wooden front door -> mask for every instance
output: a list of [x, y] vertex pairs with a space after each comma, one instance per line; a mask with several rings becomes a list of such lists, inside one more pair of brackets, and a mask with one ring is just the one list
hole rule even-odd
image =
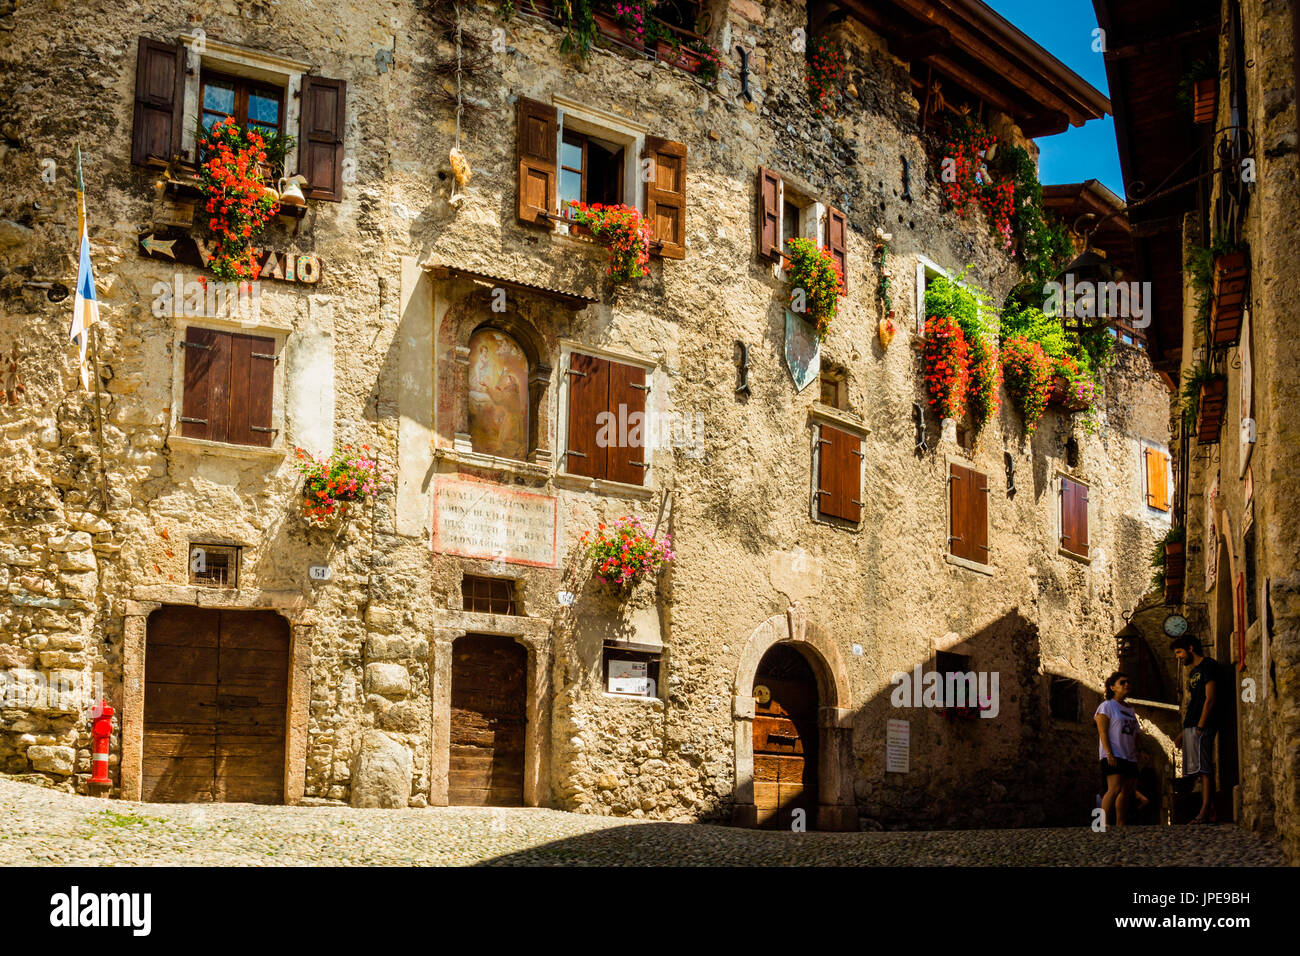
[[150, 615], [146, 641], [142, 800], [160, 802], [244, 802], [270, 804], [283, 803], [289, 644], [289, 623], [271, 611], [223, 611], [185, 607], [165, 607]]
[[803, 809], [806, 828], [814, 829], [818, 799], [817, 768], [818, 725], [817, 720], [819, 700], [816, 678], [807, 660], [794, 647], [775, 645], [764, 657], [759, 666], [754, 684], [755, 716], [753, 726], [754, 792], [758, 826], [769, 828], [790, 830], [795, 809]]
[[523, 806], [526, 680], [527, 650], [508, 637], [484, 635], [466, 635], [453, 643], [450, 733], [449, 801], [451, 805]]

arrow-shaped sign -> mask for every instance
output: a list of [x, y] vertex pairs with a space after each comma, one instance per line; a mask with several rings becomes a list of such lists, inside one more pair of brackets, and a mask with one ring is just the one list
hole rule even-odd
[[175, 256], [173, 248], [176, 239], [166, 240], [157, 240], [152, 234], [140, 240], [140, 244], [147, 253], [151, 255], [160, 253], [174, 260]]

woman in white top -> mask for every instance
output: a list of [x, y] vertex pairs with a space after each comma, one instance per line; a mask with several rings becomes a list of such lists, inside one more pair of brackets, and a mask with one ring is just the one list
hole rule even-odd
[[1135, 711], [1124, 702], [1129, 692], [1129, 678], [1124, 672], [1115, 672], [1106, 681], [1106, 698], [1097, 709], [1095, 719], [1099, 733], [1101, 771], [1107, 781], [1107, 791], [1102, 800], [1102, 808], [1108, 819], [1113, 808], [1115, 812], [1116, 826], [1125, 827], [1127, 813], [1133, 802], [1138, 769], [1137, 760], [1139, 727]]

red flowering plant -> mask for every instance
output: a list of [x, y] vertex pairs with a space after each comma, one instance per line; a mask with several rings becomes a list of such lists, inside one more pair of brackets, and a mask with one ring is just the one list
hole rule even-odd
[[649, 248], [652, 232], [651, 224], [637, 209], [624, 205], [587, 204], [568, 200], [565, 205], [572, 211], [572, 220], [587, 227], [595, 239], [609, 246], [610, 252], [608, 275], [617, 283], [648, 275]]
[[1096, 399], [1097, 385], [1091, 370], [1085, 370], [1086, 352], [1078, 358], [1068, 355], [1060, 356], [1056, 361], [1055, 374], [1065, 379], [1064, 400], [1067, 407], [1074, 410], [1091, 409]]
[[931, 316], [926, 320], [925, 329], [924, 373], [931, 406], [943, 418], [960, 419], [965, 412], [969, 381], [969, 354], [964, 335], [957, 321], [949, 316]]
[[808, 51], [807, 62], [807, 81], [813, 106], [819, 114], [830, 114], [835, 112], [840, 97], [839, 86], [845, 72], [845, 56], [839, 45], [825, 37], [817, 39]]
[[838, 302], [843, 282], [840, 267], [827, 247], [819, 248], [814, 240], [797, 237], [786, 241], [790, 252], [784, 257], [790, 310], [815, 324], [819, 339], [824, 339], [837, 313]]
[[990, 230], [1002, 239], [1004, 249], [1013, 245], [1012, 221], [1015, 214], [1015, 188], [1012, 182], [994, 183], [985, 160], [998, 142], [995, 136], [970, 117], [960, 116], [949, 121], [948, 133], [940, 165], [940, 180], [945, 204], [964, 217], [972, 206], [982, 209], [986, 215]]
[[977, 435], [998, 408], [1003, 377], [998, 347], [989, 335], [978, 335], [968, 340], [969, 363], [968, 368], [969, 376], [967, 394], [967, 402], [974, 430]]
[[326, 458], [318, 458], [300, 448], [295, 449], [295, 467], [305, 477], [304, 496], [304, 515], [312, 524], [325, 524], [333, 518], [345, 516], [351, 504], [364, 501], [378, 492], [380, 487], [391, 482], [391, 477], [380, 472], [377, 461], [370, 456], [369, 446], [363, 444], [355, 454], [351, 445], [346, 445]]
[[267, 162], [266, 144], [258, 131], [241, 127], [228, 117], [201, 132], [198, 146], [201, 159], [201, 189], [206, 199], [207, 226], [213, 237], [213, 254], [208, 267], [218, 278], [228, 281], [258, 278], [260, 270], [253, 253], [253, 244], [266, 225], [279, 211], [279, 202], [267, 192], [258, 166]]
[[1033, 434], [1047, 406], [1051, 394], [1055, 363], [1038, 342], [1030, 340], [1022, 336], [1012, 336], [1002, 343], [1001, 351], [1003, 372], [1008, 391], [1023, 417], [1027, 433]]
[[582, 534], [580, 541], [587, 546], [589, 555], [595, 564], [595, 574], [602, 583], [621, 586], [651, 577], [676, 556], [670, 546], [671, 536], [665, 533], [660, 539], [647, 529], [636, 516], [618, 518], [611, 530], [602, 522], [595, 532], [587, 531]]

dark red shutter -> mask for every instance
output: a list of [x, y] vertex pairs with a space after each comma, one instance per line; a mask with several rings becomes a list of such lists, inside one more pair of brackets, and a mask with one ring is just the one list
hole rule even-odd
[[987, 476], [972, 469], [952, 463], [950, 467], [950, 530], [949, 551], [954, 556], [986, 565], [989, 560], [988, 533], [988, 493]]
[[181, 150], [186, 52], [183, 44], [161, 42], [141, 37], [138, 44], [132, 148], [132, 164], [164, 167]]
[[841, 292], [847, 292], [847, 221], [845, 215], [837, 209], [831, 208], [828, 210], [827, 231], [827, 246], [840, 270], [842, 279], [841, 284]]
[[863, 456], [861, 439], [857, 436], [824, 423], [819, 429], [818, 510], [821, 515], [839, 518], [856, 523], [861, 519], [861, 461]]
[[605, 478], [607, 474], [608, 449], [597, 442], [597, 436], [602, 424], [607, 424], [605, 435], [611, 438], [617, 435], [617, 422], [606, 423], [602, 416], [608, 412], [610, 363], [595, 356], [575, 352], [570, 354], [569, 383], [569, 405], [567, 447], [562, 467], [569, 473], [594, 478]]
[[275, 342], [272, 338], [235, 334], [231, 337], [230, 403], [228, 442], [269, 447], [274, 442], [271, 427], [275, 360]]
[[1061, 547], [1074, 554], [1086, 557], [1089, 552], [1088, 513], [1088, 502], [1087, 487], [1068, 478], [1061, 477]]
[[608, 449], [607, 477], [611, 480], [643, 486], [649, 464], [646, 445], [647, 424], [645, 420], [646, 398], [646, 373], [643, 368], [609, 361], [609, 410], [615, 426], [610, 429], [611, 444]]
[[558, 115], [555, 107], [519, 96], [517, 108], [518, 217], [521, 222], [549, 225], [545, 217], [554, 212], [553, 205], [556, 196]]
[[647, 135], [645, 143], [645, 156], [654, 162], [654, 175], [647, 185], [646, 215], [653, 227], [653, 237], [661, 243], [658, 253], [665, 258], [685, 259], [686, 181], [687, 150], [684, 144]]
[[304, 192], [307, 198], [339, 202], [343, 194], [342, 178], [346, 103], [346, 81], [307, 75], [302, 78], [299, 147], [299, 172], [308, 179], [308, 187]]
[[1082, 556], [1088, 556], [1089, 552], [1088, 501], [1088, 486], [1076, 482], [1072, 482], [1074, 489], [1074, 525], [1076, 532], [1076, 552]]
[[781, 256], [781, 175], [761, 167], [758, 170], [759, 242], [759, 255], [763, 258], [779, 261]]
[[180, 420], [182, 436], [218, 441], [228, 441], [231, 358], [231, 333], [189, 326], [184, 339], [185, 382]]

